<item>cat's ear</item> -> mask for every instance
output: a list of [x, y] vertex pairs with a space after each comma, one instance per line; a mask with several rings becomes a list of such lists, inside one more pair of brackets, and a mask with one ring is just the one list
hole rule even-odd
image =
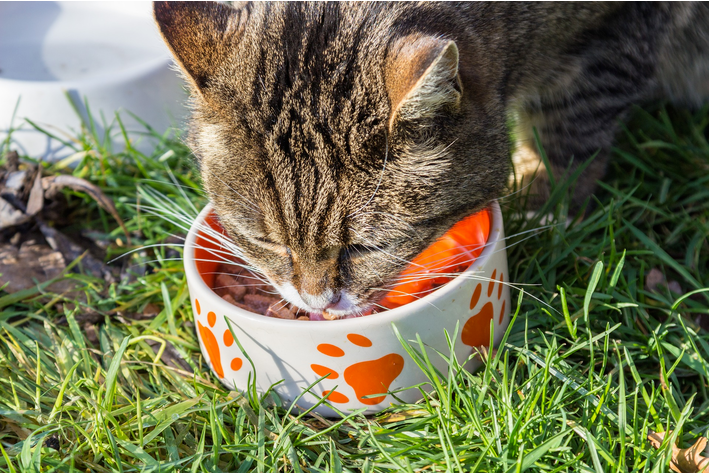
[[390, 129], [397, 120], [415, 120], [434, 116], [446, 108], [457, 108], [460, 104], [462, 92], [461, 83], [458, 73], [459, 63], [458, 49], [454, 41], [427, 36], [407, 36], [398, 40], [390, 47], [387, 58], [385, 76], [387, 90], [391, 106]]
[[204, 96], [209, 84], [210, 77], [229, 56], [230, 46], [243, 30], [247, 12], [243, 11], [239, 14], [236, 10], [224, 4], [213, 2], [166, 2], [154, 2], [153, 7], [154, 17], [164, 40], [187, 77], [197, 91]]

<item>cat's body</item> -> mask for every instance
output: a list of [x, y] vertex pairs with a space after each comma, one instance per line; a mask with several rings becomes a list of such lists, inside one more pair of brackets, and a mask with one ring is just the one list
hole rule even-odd
[[[523, 151], [534, 125], [558, 176], [601, 150], [577, 186], [577, 203], [583, 202], [602, 173], [617, 125], [630, 104], [652, 97], [663, 90], [690, 104], [706, 99], [708, 82], [708, 5], [703, 4], [511, 3], [249, 3], [236, 10], [212, 3], [156, 3], [155, 14], [162, 33], [190, 83], [193, 93], [193, 114], [188, 141], [199, 161], [205, 187], [221, 220], [250, 263], [270, 279], [286, 299], [304, 309], [342, 315], [364, 311], [379, 299], [406, 263], [459, 220], [500, 196], [509, 177], [509, 144], [507, 121], [516, 116]], [[544, 194], [543, 178], [533, 184]]]

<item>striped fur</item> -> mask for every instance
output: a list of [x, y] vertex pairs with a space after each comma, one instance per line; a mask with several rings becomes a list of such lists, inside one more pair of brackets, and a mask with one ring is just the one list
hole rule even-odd
[[[291, 284], [301, 294], [328, 294], [334, 305], [345, 293], [354, 307], [337, 309], [345, 313], [363, 309], [382, 295], [382, 290], [411, 259], [462, 217], [480, 209], [502, 192], [509, 174], [508, 118], [518, 117], [519, 134], [531, 174], [529, 137], [536, 126], [558, 177], [600, 149], [598, 158], [576, 186], [576, 203], [581, 204], [602, 175], [618, 121], [632, 104], [664, 90], [689, 103], [707, 99], [708, 67], [707, 4], [615, 3], [248, 3], [234, 9], [218, 3], [160, 2], [155, 5], [156, 21], [192, 89], [192, 118], [189, 141], [200, 165], [205, 187], [225, 227], [255, 266], [277, 285]], [[542, 200], [547, 188], [543, 178], [534, 181]]]

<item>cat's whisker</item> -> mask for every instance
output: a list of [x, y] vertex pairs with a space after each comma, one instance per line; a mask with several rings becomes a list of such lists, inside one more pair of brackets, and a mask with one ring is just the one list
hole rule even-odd
[[[357, 236], [365, 242], [372, 247], [376, 249], [382, 254], [388, 256], [393, 260], [399, 262], [407, 264], [413, 264], [412, 262], [402, 258], [396, 256], [391, 254], [372, 242], [371, 240], [363, 236], [355, 230], [351, 228], [351, 232], [352, 231], [357, 234]], [[424, 266], [416, 264], [420, 267], [424, 269]]]
[[176, 261], [182, 261], [182, 258], [165, 258], [163, 259], [154, 259], [143, 261], [142, 262], [129, 265], [128, 264], [128, 268], [136, 268], [146, 264], [159, 263], [163, 262]]
[[[267, 286], [271, 286], [271, 284], [264, 282], [260, 283], [246, 284], [241, 283], [232, 285], [234, 286], [255, 287]], [[224, 272], [213, 272], [206, 272], [202, 274], [217, 275], [223, 275], [234, 276], [234, 273]], [[243, 279], [253, 279], [261, 281], [262, 280], [255, 277], [248, 276], [244, 274], [239, 274], [239, 277]]]
[[[197, 187], [190, 186], [185, 184], [175, 183], [174, 182], [170, 184], [178, 188], [187, 189], [194, 192], [202, 197], [208, 197], [205, 191]], [[164, 180], [147, 178], [141, 178], [138, 183], [155, 183], [165, 185], [166, 183]]]
[[225, 250], [207, 249], [207, 251], [213, 251], [222, 252], [227, 251], [237, 258], [244, 258], [243, 250], [228, 237], [219, 232], [214, 230], [207, 225], [201, 223], [200, 228], [203, 238], [209, 242], [214, 244]]
[[254, 287], [259, 289], [263, 292], [265, 293], [276, 294], [275, 292], [271, 291], [261, 290], [262, 289], [260, 288], [271, 286], [267, 284], [230, 284], [232, 285], [213, 286], [215, 287], [210, 288], [214, 290], [241, 287]]
[[433, 292], [433, 289], [429, 289], [418, 291], [413, 292], [401, 291], [396, 291], [388, 289], [382, 288], [369, 288], [370, 290], [377, 291], [387, 291], [389, 295], [389, 293], [418, 297], [416, 298], [419, 299]]
[[[539, 227], [529, 230], [510, 235], [502, 239], [501, 241], [505, 241], [518, 236], [551, 228], [557, 226], [552, 224]], [[477, 244], [463, 245], [460, 247], [466, 250], [474, 250], [496, 244], [498, 242], [488, 242], [483, 245]], [[446, 266], [448, 260], [460, 257], [459, 256], [454, 256], [440, 259], [440, 260], [431, 261], [429, 264], [433, 265], [438, 263], [438, 266]], [[493, 253], [504, 251], [530, 238], [534, 237], [534, 235], [529, 236], [497, 250]], [[472, 257], [467, 260], [461, 260], [459, 264], [472, 264], [477, 258]], [[410, 272], [409, 275], [416, 274], [420, 271], [427, 271], [431, 268], [419, 265], [419, 270], [416, 272]], [[431, 255], [432, 257], [442, 252]], [[411, 260], [407, 264], [412, 265]], [[442, 273], [435, 273], [440, 275]], [[376, 257], [378, 255], [372, 255]]]
[[[134, 205], [147, 214], [163, 219], [181, 230], [187, 234], [194, 226], [209, 247], [196, 242], [192, 244], [182, 246], [186, 249], [193, 251], [197, 249], [202, 249], [212, 256], [212, 258], [199, 258], [195, 260], [235, 266], [248, 271], [248, 275], [243, 273], [239, 277], [254, 280], [252, 284], [240, 284], [245, 287], [260, 287], [260, 291], [266, 294], [279, 295], [278, 292], [265, 290], [273, 285], [256, 267], [235, 261], [235, 259], [244, 260], [243, 250], [230, 238], [204, 222], [195, 223], [198, 215], [197, 209], [190, 203], [192, 212], [188, 211], [156, 190], [149, 188], [138, 188], [148, 203]], [[135, 248], [119, 257], [123, 257], [136, 252], [151, 248], [166, 246], [178, 246], [162, 243]], [[180, 261], [182, 258], [159, 258], [151, 261], [144, 261], [140, 264], [147, 264], [164, 261]], [[179, 188], [180, 185], [172, 174], [171, 180], [173, 185]], [[176, 235], [180, 240], [185, 241], [185, 237]], [[184, 192], [180, 189], [181, 194], [186, 198]]]
[[[407, 292], [401, 291], [392, 290], [388, 292], [391, 292], [397, 294], [399, 294], [409, 296], [413, 296], [419, 293], [415, 293], [413, 294]], [[441, 309], [435, 304], [430, 301], [425, 301], [426, 303], [434, 308], [439, 311], [441, 311]], [[370, 290], [375, 291], [380, 290], [380, 288], [367, 288]], [[417, 300], [421, 299], [421, 297], [420, 296]]]
[[[245, 279], [252, 279], [261, 281], [261, 284], [238, 284], [245, 287], [261, 287], [263, 286], [272, 287], [272, 284], [260, 277], [254, 274], [252, 269], [243, 265], [239, 266], [247, 270], [252, 274], [251, 276], [243, 274], [239, 276]], [[165, 258], [161, 259], [154, 259], [143, 261], [139, 263], [128, 266], [130, 267], [138, 267], [144, 264], [160, 263], [170, 261], [183, 261], [183, 258]], [[195, 259], [195, 261], [206, 262], [212, 262], [220, 264], [229, 264], [234, 262], [230, 260], [219, 260], [199, 259]], [[204, 274], [233, 274], [231, 273], [223, 273], [217, 272], [209, 273]], [[277, 294], [276, 292], [268, 291], [261, 291], [270, 294]], [[218, 289], [222, 287], [216, 287], [212, 289]], [[231, 286], [222, 286], [225, 287], [233, 287]]]
[[165, 168], [172, 182], [177, 188], [181, 194], [183, 198], [190, 206], [195, 214], [199, 214], [199, 212], [192, 202], [187, 196], [183, 189], [179, 184], [171, 169], [166, 165]]
[[[176, 207], [174, 203], [165, 199], [163, 195], [152, 195], [159, 205], [155, 207], [147, 206], [143, 207], [147, 213], [163, 218], [177, 226], [187, 233], [193, 224], [196, 217], [185, 213], [184, 209]], [[209, 241], [227, 249], [237, 257], [243, 258], [243, 251], [231, 239], [214, 230], [206, 224], [199, 224], [203, 235]], [[177, 221], [166, 218], [169, 216], [174, 217]]]
[[[242, 265], [239, 266], [250, 272], [251, 275], [241, 274], [240, 277], [247, 279], [251, 279], [261, 281], [261, 284], [240, 284], [247, 287], [252, 286], [273, 286], [270, 282], [255, 274], [253, 268]], [[183, 258], [163, 258], [161, 259], [153, 259], [140, 262], [129, 266], [130, 267], [138, 267], [144, 264], [158, 263], [170, 261], [183, 261]], [[230, 260], [195, 259], [195, 261], [204, 262], [211, 262], [219, 264], [229, 264], [234, 262]], [[220, 274], [219, 273], [204, 273], [207, 274]], [[222, 274], [233, 274], [231, 273], [221, 273]]]
[[519, 197], [516, 195], [521, 193], [525, 190], [528, 190], [533, 184], [535, 180], [539, 179], [539, 175], [536, 174], [533, 178], [528, 180], [522, 187], [514, 189], [514, 190], [497, 198], [497, 200], [499, 203], [506, 203], [505, 201], [510, 198], [515, 197]]
[[209, 173], [218, 180], [225, 186], [233, 192], [240, 198], [245, 202], [255, 211], [261, 215], [261, 210], [254, 202], [250, 200], [245, 197], [232, 187], [221, 179], [221, 178], [211, 171], [209, 167], [206, 166], [202, 168]]
[[[228, 249], [224, 250], [211, 247], [207, 247], [197, 244], [194, 245], [186, 246], [187, 248], [192, 249], [202, 249], [211, 254], [220, 258], [223, 254], [227, 257], [232, 258], [236, 256], [239, 257], [239, 255], [235, 255], [234, 252]], [[233, 260], [229, 259], [228, 260], [224, 260], [225, 262]]]
[[274, 305], [282, 303], [284, 303], [279, 307], [273, 310], [280, 310], [286, 307], [289, 303], [288, 301], [287, 301], [283, 298], [282, 297], [279, 301], [274, 304]]
[[[531, 287], [539, 287], [539, 284], [535, 284], [513, 283], [476, 275], [474, 274], [465, 275], [468, 279], [491, 283], [499, 283], [512, 289], [518, 290], [531, 297], [549, 309], [559, 314], [559, 311], [550, 305], [523, 288], [524, 286]], [[457, 277], [461, 275], [460, 273], [439, 273], [435, 274], [432, 274], [431, 277], [423, 278], [420, 280], [433, 279], [439, 277]], [[387, 290], [394, 293], [402, 293], [402, 291], [397, 291], [390, 288], [388, 289], [387, 286], [382, 286], [382, 291]], [[430, 289], [424, 292], [430, 293], [437, 289]], [[413, 280], [404, 282], [412, 282], [417, 280]], [[398, 286], [395, 283], [393, 287]]]
[[[241, 267], [251, 272], [251, 273], [259, 271], [251, 265], [239, 263], [233, 260], [234, 256], [241, 257], [241, 251], [237, 254], [234, 250], [235, 245], [229, 245], [233, 248], [221, 249], [204, 247], [204, 246], [197, 244], [186, 246], [184, 247], [191, 249], [203, 249], [213, 255], [218, 257], [219, 259], [215, 260], [203, 259], [198, 259], [198, 261], [209, 261]], [[131, 250], [131, 253], [137, 251], [154, 246], [171, 246], [164, 244], [157, 244], [155, 245], [148, 245], [137, 249]], [[215, 236], [219, 236], [220, 241], [214, 242], [218, 244], [226, 242], [226, 240], [219, 232], [215, 232]]]
[[[370, 302], [371, 305], [375, 306], [383, 311], [385, 311], [389, 310], [388, 308], [380, 304], [374, 302]], [[363, 310], [359, 309], [358, 310], [358, 316], [363, 316]]]
[[[151, 187], [139, 186], [139, 193], [144, 195], [144, 197], [148, 199], [148, 201], [161, 206], [161, 208], [167, 210], [172, 208], [178, 211], [181, 215], [187, 215], [186, 210], [182, 207], [177, 205], [175, 201], [170, 199], [165, 195], [159, 192], [158, 190]], [[194, 213], [190, 217], [194, 219], [199, 212], [194, 206], [183, 191], [181, 185], [173, 183], [182, 194], [184, 199], [187, 200]]]
[[[203, 260], [219, 264], [224, 263], [247, 269], [252, 275], [246, 277], [256, 282], [242, 285], [265, 288], [271, 286], [270, 282], [253, 267], [246, 264], [236, 263], [233, 258], [243, 258], [243, 252], [235, 242], [221, 232], [204, 223], [200, 223], [198, 227], [204, 240], [211, 245], [209, 248], [198, 244], [188, 245], [188, 249], [202, 248], [215, 258]], [[198, 212], [194, 207], [188, 211], [158, 193], [153, 193], [150, 205], [142, 204], [141, 209], [146, 213], [164, 219], [187, 233], [194, 224], [196, 217], [192, 211]], [[451, 278], [460, 277], [460, 273], [447, 272], [430, 274], [425, 266], [420, 265], [415, 271], [396, 277], [392, 282], [370, 290], [382, 292], [407, 294], [395, 288], [399, 284], [430, 280], [438, 278]], [[353, 230], [364, 241], [375, 249], [372, 255], [390, 263], [394, 262], [411, 265], [412, 263], [396, 256], [376, 245], [368, 238], [364, 238]], [[412, 226], [396, 215], [384, 212], [372, 211], [364, 211], [360, 210], [359, 215], [378, 215], [409, 228], [407, 234], [421, 239]], [[505, 240], [517, 238], [515, 242], [497, 251], [503, 251], [531, 237], [536, 233], [553, 227], [556, 225], [546, 225], [507, 236]], [[475, 274], [465, 274], [466, 278], [489, 283], [501, 283], [509, 287], [528, 293], [522, 289], [523, 284], [503, 282]], [[445, 267], [451, 263], [466, 264], [475, 261], [473, 257], [461, 260], [459, 255], [454, 256], [446, 255], [434, 263], [440, 267]], [[498, 242], [488, 242], [484, 245], [476, 244], [462, 245], [460, 249], [473, 252]], [[120, 257], [145, 249], [172, 246], [177, 246], [159, 243], [131, 250]], [[431, 289], [409, 294], [419, 298], [431, 293]], [[173, 186], [180, 187], [172, 175]], [[536, 297], [531, 295], [534, 299], [547, 306], [548, 305]], [[370, 264], [369, 268], [372, 273], [378, 273]], [[184, 236], [175, 235], [184, 242]], [[360, 256], [364, 256], [359, 250], [355, 250]], [[384, 309], [382, 305], [376, 304], [380, 309]], [[355, 311], [361, 314], [362, 310], [358, 309]], [[437, 254], [431, 257], [436, 259]]]
[[165, 243], [154, 243], [156, 244], [145, 245], [132, 249], [108, 261], [107, 264], [111, 264], [125, 257], [144, 250], [154, 248], [174, 248], [179, 245]]
[[[377, 276], [381, 281], [382, 279], [381, 274], [371, 265], [369, 261], [365, 260], [365, 264], [369, 270], [373, 273], [377, 275]], [[363, 256], [362, 252], [358, 249], [355, 249], [355, 250], [361, 258]]]
[[171, 223], [187, 233], [191, 224], [195, 220], [196, 216], [189, 216], [182, 214], [171, 212], [167, 209], [160, 207], [154, 207], [144, 204], [137, 210], [140, 210], [147, 214], [161, 218]]
[[409, 283], [425, 281], [445, 277], [453, 279], [461, 276], [465, 279], [483, 282], [485, 283], [500, 284], [515, 289], [520, 289], [523, 287], [539, 287], [541, 284], [523, 283], [514, 283], [507, 281], [503, 281], [486, 277], [478, 276], [474, 274], [442, 273], [434, 275], [422, 275], [423, 277], [408, 279], [403, 280], [395, 284], [381, 286], [384, 291], [405, 283]]

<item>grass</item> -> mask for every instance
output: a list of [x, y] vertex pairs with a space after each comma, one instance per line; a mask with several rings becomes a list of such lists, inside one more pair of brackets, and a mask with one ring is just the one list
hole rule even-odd
[[[136, 188], [153, 189], [183, 206], [205, 204], [187, 148], [165, 138], [150, 157], [130, 148], [114, 154], [87, 128], [77, 137], [74, 174], [94, 182], [113, 198], [138, 250], [122, 260], [134, 274], [107, 288], [102, 280], [75, 271], [65, 274], [79, 284], [79, 294], [54, 294], [40, 288], [17, 295], [0, 293], [0, 470], [9, 472], [122, 471], [262, 472], [267, 471], [588, 471], [592, 472], [667, 471], [673, 441], [683, 449], [708, 432], [708, 332], [697, 325], [708, 311], [708, 109], [692, 114], [660, 107], [636, 111], [619, 141], [614, 160], [585, 219], [565, 225], [565, 192], [554, 194], [546, 211], [556, 216], [544, 227], [542, 214], [526, 219], [517, 198], [502, 199], [507, 235], [514, 235], [508, 253], [512, 281], [536, 284], [514, 304], [515, 317], [500, 348], [486, 355], [484, 367], [473, 375], [452, 366], [450, 378], [441, 384], [430, 371], [426, 398], [420, 404], [395, 406], [377, 417], [352, 416], [330, 420], [299, 415], [271, 394], [262, 397], [226, 391], [210, 373], [198, 349], [182, 266], [174, 249], [154, 246], [179, 229], [145, 211], [145, 195]], [[109, 259], [131, 250], [120, 228], [87, 195], [67, 190], [64, 196], [72, 224], [62, 230], [68, 233], [89, 229], [107, 242]], [[651, 291], [644, 282], [654, 267], [673, 283]], [[647, 438], [649, 431], [670, 432], [660, 449], [653, 448]], [[58, 172], [61, 165], [42, 163], [47, 173]], [[139, 315], [157, 306], [157, 316], [148, 318]]]

